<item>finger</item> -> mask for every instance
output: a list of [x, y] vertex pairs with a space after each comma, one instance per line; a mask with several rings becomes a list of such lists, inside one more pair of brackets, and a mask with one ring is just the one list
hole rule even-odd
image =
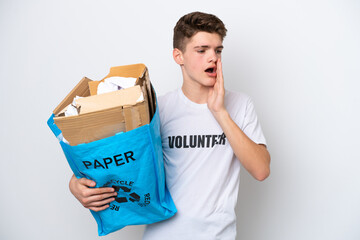
[[[100, 196], [104, 194], [115, 194], [111, 196], [115, 196], [116, 194], [115, 190], [112, 188], [107, 187], [105, 188], [89, 188], [85, 186], [82, 190], [81, 192], [81, 196], [84, 198], [96, 197]], [[102, 198], [104, 198], [103, 196]]]
[[216, 75], [218, 79], [220, 79], [222, 75], [221, 68], [221, 62], [220, 57], [217, 61], [216, 66], [217, 69], [216, 70], [217, 75]]
[[97, 196], [87, 197], [80, 199], [81, 204], [85, 207], [98, 207], [108, 203], [115, 200], [115, 195], [101, 195]]
[[110, 206], [108, 205], [103, 205], [105, 206], [97, 207], [92, 207], [88, 209], [90, 209], [96, 212], [98, 212], [106, 209]]
[[115, 189], [110, 187], [103, 187], [99, 188], [94, 188], [88, 189], [89, 193], [88, 197], [89, 196], [97, 195], [106, 194], [113, 194], [115, 191]]
[[94, 201], [87, 203], [89, 204], [84, 205], [84, 206], [89, 208], [90, 207], [100, 207], [104, 205], [109, 204], [111, 202], [115, 201], [115, 198], [114, 197], [103, 199], [99, 201]]
[[99, 202], [104, 200], [107, 199], [115, 197], [117, 195], [116, 191], [115, 193], [110, 193], [98, 195], [91, 196], [87, 198], [89, 202]]
[[89, 179], [85, 178], [80, 178], [82, 179], [79, 179], [80, 184], [90, 187], [95, 187], [96, 185], [97, 184], [93, 181]]
[[224, 95], [225, 93], [224, 80], [222, 67], [222, 63], [221, 59], [218, 59], [218, 62], [217, 67], [219, 71], [220, 75], [218, 80], [219, 84], [218, 87], [220, 95]]
[[219, 81], [219, 85], [222, 86], [224, 85], [223, 72], [222, 67], [222, 63], [220, 58], [219, 57], [217, 64], [217, 70], [218, 76], [217, 74]]

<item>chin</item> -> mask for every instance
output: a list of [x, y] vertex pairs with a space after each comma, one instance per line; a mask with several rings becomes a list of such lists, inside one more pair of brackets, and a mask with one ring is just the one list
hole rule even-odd
[[216, 81], [215, 79], [208, 79], [201, 84], [204, 86], [209, 87], [213, 87], [215, 85]]
[[193, 79], [193, 81], [197, 83], [199, 86], [204, 87], [212, 87], [214, 86], [216, 82], [216, 78], [212, 78], [206, 77], [207, 78], [197, 79]]

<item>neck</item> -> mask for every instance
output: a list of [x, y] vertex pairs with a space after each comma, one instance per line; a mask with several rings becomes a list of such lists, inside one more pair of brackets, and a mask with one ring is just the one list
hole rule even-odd
[[209, 88], [210, 87], [200, 86], [190, 86], [190, 84], [186, 84], [185, 81], [182, 86], [182, 90], [185, 96], [191, 101], [198, 104], [203, 104], [207, 103]]

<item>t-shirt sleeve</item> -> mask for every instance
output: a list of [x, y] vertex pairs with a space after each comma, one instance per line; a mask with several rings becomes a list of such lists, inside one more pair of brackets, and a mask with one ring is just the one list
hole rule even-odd
[[243, 125], [242, 128], [243, 132], [253, 141], [258, 144], [262, 144], [266, 145], [266, 140], [263, 134], [259, 120], [258, 120], [253, 101], [249, 98], [247, 102], [246, 107]]

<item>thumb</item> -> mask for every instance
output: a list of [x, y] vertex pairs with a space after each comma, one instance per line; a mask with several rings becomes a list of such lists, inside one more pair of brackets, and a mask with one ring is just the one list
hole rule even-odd
[[88, 187], [94, 187], [96, 186], [96, 182], [86, 178], [82, 178], [78, 181], [80, 181], [80, 185], [81, 184]]

